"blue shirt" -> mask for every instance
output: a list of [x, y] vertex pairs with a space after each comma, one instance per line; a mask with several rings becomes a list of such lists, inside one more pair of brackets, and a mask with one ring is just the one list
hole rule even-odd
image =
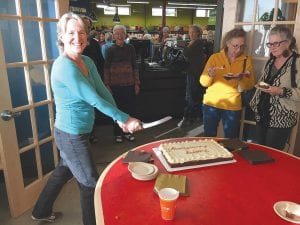
[[81, 55], [87, 67], [89, 72], [88, 76], [84, 76], [77, 65], [71, 60], [65, 56], [61, 55], [54, 62], [51, 73], [51, 82], [56, 108], [56, 114], [55, 127], [65, 132], [72, 134], [84, 134], [92, 131], [95, 116], [94, 113], [94, 107], [114, 120], [124, 123], [128, 120], [129, 115], [119, 110], [116, 106], [116, 104], [111, 94], [101, 80], [96, 67], [92, 60], [88, 56]]
[[107, 49], [113, 45], [114, 44], [113, 41], [109, 41], [111, 42], [106, 42], [106, 44], [104, 44], [101, 48], [103, 58], [106, 59], [106, 55]]

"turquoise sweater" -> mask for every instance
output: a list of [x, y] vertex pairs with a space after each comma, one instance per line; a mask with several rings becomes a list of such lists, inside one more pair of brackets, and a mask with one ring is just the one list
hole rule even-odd
[[64, 56], [59, 56], [54, 62], [51, 73], [51, 83], [54, 96], [54, 100], [56, 105], [56, 114], [55, 127], [65, 132], [72, 134], [83, 134], [91, 132], [93, 125], [95, 116], [94, 113], [94, 107], [106, 115], [117, 121], [124, 122], [128, 120], [129, 115], [119, 110], [116, 106], [116, 104], [112, 96], [101, 80], [94, 63], [89, 57], [82, 55], [82, 57], [87, 66], [89, 73], [87, 77], [83, 75], [79, 69], [73, 61]]

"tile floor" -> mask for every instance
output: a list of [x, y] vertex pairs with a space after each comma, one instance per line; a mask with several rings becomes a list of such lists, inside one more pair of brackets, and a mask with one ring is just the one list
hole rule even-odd
[[[125, 140], [120, 145], [114, 142], [112, 125], [102, 125], [96, 126], [96, 136], [100, 138], [97, 143], [92, 144], [93, 153], [98, 168], [100, 172], [114, 159], [121, 154], [135, 147], [149, 142], [176, 137], [191, 136], [202, 136], [203, 128], [202, 123], [197, 123], [185, 128], [177, 128], [178, 119], [173, 119], [159, 126], [147, 129], [144, 130], [135, 134], [136, 140], [133, 142], [129, 142]], [[54, 205], [54, 210], [63, 212], [63, 217], [56, 222], [55, 225], [82, 225], [79, 198], [79, 193], [76, 182], [73, 178], [71, 181], [66, 184]], [[0, 183], [0, 225], [31, 225], [46, 224], [30, 220], [31, 213], [31, 210], [25, 213], [21, 216], [17, 218], [10, 217], [4, 183]]]

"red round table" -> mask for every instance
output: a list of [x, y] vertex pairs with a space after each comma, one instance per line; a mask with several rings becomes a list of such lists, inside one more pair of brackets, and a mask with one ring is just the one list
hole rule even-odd
[[[299, 158], [277, 150], [256, 144], [248, 143], [249, 148], [263, 150], [276, 160], [276, 162], [257, 165], [252, 165], [234, 152], [235, 163], [227, 164], [173, 172], [171, 174], [178, 174], [187, 176], [189, 192], [189, 197], [179, 197], [177, 204], [176, 215], [174, 221], [165, 221], [161, 218], [159, 200], [157, 194], [153, 191], [155, 180], [147, 181], [138, 181], [133, 178], [127, 168], [127, 164], [122, 163], [122, 155], [113, 161], [104, 171], [98, 181], [95, 193], [95, 205], [97, 225], [158, 225], [162, 224], [183, 225], [279, 225], [292, 224], [276, 215], [272, 206], [278, 201], [290, 201], [300, 203], [300, 162]], [[164, 167], [151, 150], [164, 142], [178, 140], [195, 139], [199, 138], [177, 138], [154, 142], [132, 149], [138, 151], [148, 151], [153, 153], [154, 164], [158, 166], [160, 172], [166, 172]]]

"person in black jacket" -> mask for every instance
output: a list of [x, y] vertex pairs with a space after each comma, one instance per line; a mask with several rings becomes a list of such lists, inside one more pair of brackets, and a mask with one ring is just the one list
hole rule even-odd
[[[97, 68], [99, 75], [100, 73], [101, 78], [103, 78], [104, 63], [104, 59], [102, 55], [98, 40], [94, 38], [93, 34], [92, 36], [89, 36], [88, 41], [88, 46], [84, 49], [83, 54], [84, 55], [89, 56], [94, 62]], [[85, 16], [82, 18], [86, 26], [87, 32], [89, 34], [90, 34], [92, 26], [92, 22], [90, 18]]]
[[[104, 59], [102, 55], [101, 48], [100, 48], [98, 40], [96, 39], [94, 35], [91, 35], [92, 21], [89, 17], [85, 16], [82, 16], [82, 19], [85, 25], [87, 34], [89, 34], [88, 40], [88, 44], [86, 48], [84, 50], [82, 54], [87, 56], [91, 58], [94, 62], [96, 66], [97, 70], [100, 75], [100, 76], [103, 81], [104, 67]], [[94, 131], [94, 127], [93, 130], [91, 133], [90, 137], [90, 141], [93, 143], [98, 142], [98, 138], [95, 136]], [[96, 109], [96, 113], [98, 114], [99, 113]]]
[[206, 60], [206, 55], [204, 49], [203, 41], [200, 38], [202, 33], [200, 28], [194, 24], [189, 27], [189, 33], [190, 41], [188, 45], [183, 49], [183, 54], [188, 62], [187, 72], [186, 79], [186, 105], [184, 109], [184, 115], [182, 120], [178, 124], [179, 127], [183, 127], [191, 124], [197, 120], [201, 120], [202, 116], [202, 112], [201, 107], [203, 95], [205, 90], [199, 82], [199, 77], [204, 67]]

